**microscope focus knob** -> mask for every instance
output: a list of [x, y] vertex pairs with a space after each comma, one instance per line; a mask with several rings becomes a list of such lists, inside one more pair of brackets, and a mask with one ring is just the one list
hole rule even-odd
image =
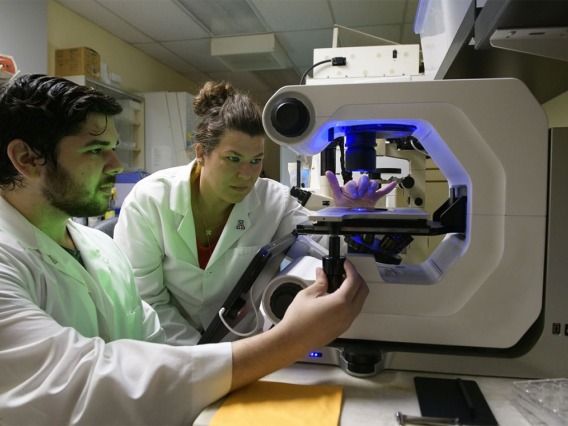
[[282, 320], [287, 309], [292, 302], [295, 297], [303, 288], [298, 284], [290, 282], [286, 282], [281, 285], [274, 291], [270, 297], [269, 303], [270, 309], [272, 313], [278, 320]]
[[276, 102], [271, 113], [271, 123], [275, 130], [279, 132], [282, 135], [288, 137], [296, 137], [301, 135], [308, 127], [310, 120], [310, 115], [307, 107], [299, 100], [295, 98], [285, 98]]
[[415, 183], [415, 182], [414, 178], [410, 176], [406, 176], [400, 181], [400, 185], [402, 188], [409, 189], [414, 187]]

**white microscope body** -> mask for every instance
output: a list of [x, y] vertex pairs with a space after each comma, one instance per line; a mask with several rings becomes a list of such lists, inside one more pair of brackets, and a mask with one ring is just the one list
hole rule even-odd
[[[568, 368], [559, 356], [548, 353], [561, 350], [563, 360], [568, 354], [568, 337], [551, 333], [553, 324], [567, 324], [568, 318], [545, 318], [546, 307], [545, 290], [549, 188], [549, 140], [547, 120], [543, 110], [522, 82], [514, 79], [492, 79], [297, 86], [282, 87], [266, 104], [263, 119], [267, 135], [276, 142], [304, 155], [318, 154], [332, 139], [357, 129], [370, 129], [380, 137], [394, 128], [413, 136], [419, 141], [447, 179], [451, 198], [462, 197], [466, 202], [463, 232], [448, 232], [430, 257], [420, 264], [389, 265], [377, 263], [372, 255], [347, 254], [369, 285], [370, 293], [362, 312], [342, 338], [346, 341], [380, 342], [387, 349], [385, 368], [533, 377], [567, 374]], [[331, 216], [327, 217], [325, 208], [309, 219], [318, 224], [338, 220], [336, 207]], [[568, 293], [562, 291], [564, 310], [568, 313]], [[353, 220], [355, 212], [345, 210], [345, 218]], [[404, 215], [405, 208], [395, 212]]]

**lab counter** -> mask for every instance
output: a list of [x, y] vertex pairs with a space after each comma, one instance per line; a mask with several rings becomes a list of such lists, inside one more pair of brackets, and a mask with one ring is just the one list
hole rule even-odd
[[[421, 416], [419, 404], [416, 395], [414, 381], [414, 376], [455, 379], [459, 377], [465, 380], [474, 380], [479, 386], [488, 403], [495, 418], [500, 426], [530, 426], [530, 424], [511, 402], [512, 392], [512, 384], [518, 379], [472, 376], [460, 376], [422, 372], [394, 371], [386, 370], [371, 378], [358, 378], [347, 375], [340, 367], [324, 365], [297, 363], [267, 376], [262, 380], [305, 385], [339, 385], [344, 387], [340, 421], [340, 426], [378, 425], [382, 426], [397, 425], [395, 413], [400, 412], [406, 415]], [[194, 426], [207, 426], [223, 401], [222, 399], [204, 410], [194, 422]]]

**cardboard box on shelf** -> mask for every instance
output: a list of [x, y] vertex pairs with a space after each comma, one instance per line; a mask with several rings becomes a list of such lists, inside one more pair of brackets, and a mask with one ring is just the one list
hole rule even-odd
[[77, 47], [79, 48], [59, 49], [55, 51], [55, 75], [62, 76], [83, 75], [100, 80], [101, 64], [100, 55], [93, 49], [86, 47]]

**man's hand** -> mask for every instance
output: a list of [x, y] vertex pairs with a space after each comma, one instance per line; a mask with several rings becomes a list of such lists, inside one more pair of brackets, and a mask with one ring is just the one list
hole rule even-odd
[[397, 186], [397, 182], [394, 181], [380, 188], [378, 183], [370, 178], [365, 174], [361, 176], [358, 182], [351, 180], [341, 188], [335, 174], [327, 170], [326, 177], [330, 186], [335, 203], [338, 207], [349, 207], [374, 208], [379, 199], [391, 192]]
[[322, 268], [317, 268], [316, 279], [313, 284], [297, 294], [278, 326], [285, 327], [291, 332], [297, 333], [296, 341], [306, 340], [306, 344], [314, 348], [327, 344], [346, 331], [360, 312], [369, 291], [368, 287], [365, 282], [357, 272], [353, 264], [345, 259], [344, 268], [346, 277], [338, 289], [331, 294], [327, 293], [328, 287], [328, 280]]
[[329, 343], [346, 331], [360, 312], [369, 291], [367, 285], [350, 262], [346, 259], [344, 266], [346, 277], [339, 289], [332, 293], [327, 293], [328, 281], [322, 269], [318, 268], [315, 282], [298, 293], [288, 308], [282, 320], [271, 329], [263, 333], [233, 342], [233, 369], [231, 390], [234, 390], [301, 359], [311, 351]]

